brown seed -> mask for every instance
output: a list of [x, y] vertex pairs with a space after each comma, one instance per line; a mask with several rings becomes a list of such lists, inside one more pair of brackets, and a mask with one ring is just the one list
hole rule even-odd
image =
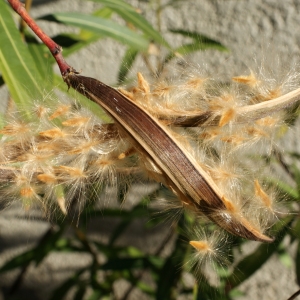
[[49, 118], [47, 119], [52, 120], [63, 115], [68, 112], [71, 107], [70, 105], [62, 105], [58, 107], [54, 113], [50, 116], [49, 117]]
[[65, 135], [65, 133], [59, 128], [53, 128], [48, 130], [40, 132], [39, 131], [39, 135], [45, 137], [53, 139], [56, 138], [64, 137]]

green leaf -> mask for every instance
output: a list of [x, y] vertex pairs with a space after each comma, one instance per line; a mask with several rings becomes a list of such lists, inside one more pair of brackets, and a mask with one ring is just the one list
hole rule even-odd
[[[168, 256], [165, 262], [158, 275], [157, 282], [156, 299], [159, 300], [172, 299], [171, 295], [172, 295], [173, 290], [176, 286], [182, 275], [184, 262], [190, 246], [186, 239], [186, 237], [182, 234], [178, 234], [177, 238], [175, 243], [173, 252]], [[180, 227], [182, 227], [184, 223], [184, 217], [181, 217], [180, 222]]]
[[92, 294], [90, 295], [91, 296], [86, 299], [89, 300], [95, 300], [104, 299], [102, 298], [103, 294], [101, 290], [94, 290]]
[[165, 58], [163, 64], [164, 65], [170, 61], [172, 59], [177, 56], [178, 57], [187, 55], [196, 51], [200, 51], [208, 49], [214, 49], [220, 51], [228, 51], [228, 49], [220, 43], [204, 35], [200, 34], [196, 32], [192, 32], [178, 29], [180, 30], [169, 30], [173, 33], [180, 34], [186, 37], [189, 37], [193, 39], [193, 42], [184, 44], [181, 46], [172, 50]]
[[1, 86], [5, 83], [3, 78], [0, 74], [0, 86]]
[[287, 196], [291, 201], [295, 201], [299, 199], [298, 191], [294, 188], [288, 184], [284, 182], [277, 179], [271, 178], [264, 178], [265, 182], [271, 186], [275, 188], [279, 191], [282, 196], [286, 198]]
[[115, 12], [126, 21], [132, 24], [137, 28], [141, 30], [145, 34], [154, 41], [170, 49], [171, 49], [170, 45], [167, 42], [159, 32], [153, 28], [153, 27], [143, 16], [136, 12], [135, 8], [131, 6], [127, 3], [122, 0], [91, 0], [95, 2], [101, 3]]
[[238, 264], [235, 268], [232, 274], [228, 278], [226, 284], [229, 290], [234, 288], [247, 279], [259, 269], [273, 254], [278, 248], [280, 244], [285, 236], [285, 234], [288, 230], [289, 224], [293, 221], [294, 216], [289, 216], [275, 224], [272, 229], [278, 233], [274, 242], [270, 244], [262, 244], [257, 248], [255, 252], [251, 254], [246, 257], [240, 262]]
[[294, 176], [294, 178], [296, 182], [296, 184], [297, 194], [300, 195], [300, 171], [296, 165], [297, 164], [292, 164], [291, 166], [291, 170]]
[[84, 287], [79, 287], [75, 295], [74, 296], [74, 300], [80, 300], [84, 299], [84, 296], [86, 292], [87, 288], [88, 287], [82, 286]]
[[220, 49], [220, 50], [227, 51], [229, 50], [223, 45], [219, 42], [213, 39], [212, 39], [205, 35], [201, 34], [197, 32], [190, 31], [179, 29], [171, 29], [170, 32], [177, 34], [179, 34], [183, 36], [191, 38], [196, 41], [198, 41], [198, 43], [211, 45], [215, 45], [221, 48]]
[[100, 34], [106, 37], [109, 37], [138, 50], [142, 51], [146, 51], [148, 47], [149, 42], [142, 36], [124, 26], [122, 26], [116, 23], [101, 17], [88, 15], [80, 13], [54, 13], [56, 14], [47, 15], [39, 18], [45, 20], [58, 22], [78, 27], [85, 30], [88, 30], [97, 34]]
[[227, 295], [225, 295], [224, 290], [219, 288], [217, 288], [209, 284], [209, 282], [203, 277], [199, 282], [198, 286], [196, 285], [195, 285], [193, 293], [193, 300], [230, 300], [231, 298]]
[[101, 267], [102, 270], [110, 270], [119, 271], [123, 270], [140, 269], [151, 268], [152, 266], [151, 262], [148, 258], [148, 256], [144, 256], [146, 257], [126, 258], [120, 258], [116, 257], [110, 260], [109, 260], [104, 264]]
[[119, 84], [123, 83], [125, 79], [137, 56], [138, 52], [137, 50], [132, 48], [128, 48], [125, 54], [122, 59], [118, 75], [118, 82]]
[[84, 268], [80, 270], [74, 275], [63, 283], [63, 284], [53, 291], [52, 296], [51, 294], [50, 300], [61, 300], [65, 299], [65, 296], [72, 287], [76, 285], [80, 282], [80, 277], [83, 272], [86, 271], [86, 268]]
[[300, 242], [299, 240], [296, 254], [296, 272], [297, 282], [299, 286], [300, 284]]
[[120, 222], [110, 237], [109, 244], [110, 245], [112, 246], [119, 236], [126, 230], [133, 220], [124, 220]]
[[51, 54], [50, 53], [47, 47], [43, 44], [38, 43], [35, 38], [31, 37], [26, 37], [26, 40], [28, 45], [28, 49], [31, 54], [32, 57], [34, 57], [34, 62], [38, 71], [39, 71], [41, 78], [43, 78], [51, 83], [53, 82], [53, 72], [52, 65], [55, 61]]
[[45, 78], [41, 79], [40, 74], [35, 65], [34, 59], [23, 41], [12, 17], [11, 12], [4, 1], [0, 1], [0, 39], [1, 43], [0, 54], [0, 70], [4, 79], [4, 80], [8, 87], [11, 95], [17, 105], [21, 106], [23, 109], [32, 103], [32, 97], [42, 99], [46, 83], [45, 82]]
[[[64, 48], [64, 57], [66, 57], [75, 52], [76, 52], [94, 42], [104, 37], [100, 35], [100, 34], [84, 30], [81, 29], [79, 33], [77, 34], [67, 34], [65, 33], [53, 38], [55, 42]], [[101, 17], [107, 19], [111, 17], [112, 11], [108, 8], [104, 8], [93, 12], [93, 14], [92, 15]], [[66, 44], [66, 39], [70, 43]]]

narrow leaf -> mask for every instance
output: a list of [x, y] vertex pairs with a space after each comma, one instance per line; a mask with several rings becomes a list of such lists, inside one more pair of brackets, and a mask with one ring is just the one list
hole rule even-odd
[[[72, 45], [68, 45], [64, 50], [64, 57], [66, 57], [75, 52], [76, 52], [92, 43], [102, 38], [101, 34], [96, 33], [89, 31], [88, 31], [81, 29], [79, 33], [77, 34], [63, 34], [73, 40], [74, 43]], [[91, 15], [101, 17], [107, 19], [111, 17], [112, 11], [108, 8], [105, 8], [97, 10]], [[56, 42], [61, 46], [66, 47], [60, 42]]]
[[43, 78], [51, 83], [53, 82], [53, 74], [52, 65], [54, 62], [54, 60], [49, 51], [47, 47], [43, 44], [38, 43], [33, 37], [27, 37], [26, 40], [28, 44], [28, 49], [31, 54], [32, 57], [34, 57], [34, 62], [38, 71], [39, 71], [41, 78]]
[[296, 272], [297, 282], [299, 286], [300, 284], [300, 242], [298, 242], [297, 250], [296, 255]]
[[286, 231], [288, 230], [288, 226], [293, 220], [294, 216], [289, 216], [281, 221], [280, 221], [273, 226], [273, 230], [278, 233], [274, 242], [270, 244], [263, 244], [258, 247], [255, 252], [249, 255], [242, 260], [235, 268], [232, 274], [228, 277], [227, 282], [227, 286], [230, 290], [234, 288], [247, 279], [261, 267], [274, 253], [278, 248], [281, 242], [285, 236]]
[[142, 36], [124, 26], [122, 26], [116, 23], [101, 17], [88, 15], [80, 13], [54, 13], [56, 14], [47, 15], [39, 18], [45, 20], [58, 22], [78, 27], [85, 30], [88, 30], [97, 34], [112, 38], [122, 43], [129, 45], [130, 47], [144, 51], [147, 50], [149, 42]]
[[78, 285], [78, 282], [80, 282], [80, 277], [83, 272], [87, 270], [84, 268], [80, 270], [77, 273], [67, 280], [60, 286], [56, 289], [54, 291], [50, 298], [50, 300], [60, 300], [65, 299], [65, 297], [69, 290], [74, 286]]
[[216, 45], [217, 45], [223, 49], [223, 51], [228, 51], [228, 49], [223, 45], [219, 42], [213, 39], [212, 39], [205, 35], [198, 33], [199, 32], [188, 31], [180, 29], [171, 29], [170, 31], [173, 33], [182, 35], [183, 36], [191, 38], [199, 43], [205, 44]]
[[171, 32], [185, 36], [193, 39], [193, 42], [185, 44], [179, 47], [172, 50], [165, 58], [163, 64], [164, 65], [169, 62], [169, 61], [175, 57], [177, 57], [184, 56], [197, 51], [200, 51], [208, 49], [212, 49], [220, 51], [228, 51], [228, 49], [220, 43], [204, 35], [200, 34], [196, 32], [192, 32], [183, 30], [170, 30]]
[[118, 83], [120, 84], [124, 82], [128, 73], [134, 62], [137, 56], [138, 52], [136, 49], [128, 48], [124, 56], [123, 57], [120, 67], [118, 75]]
[[1, 43], [0, 54], [0, 70], [5, 82], [9, 89], [10, 93], [17, 105], [21, 105], [23, 109], [27, 105], [31, 103], [31, 97], [42, 98], [45, 85], [45, 81], [40, 79], [39, 72], [35, 66], [34, 60], [25, 44], [22, 40], [19, 32], [11, 15], [11, 13], [7, 5], [4, 1], [0, 1], [0, 39]]
[[153, 28], [153, 27], [141, 14], [137, 13], [135, 9], [131, 6], [122, 0], [94, 0], [92, 1], [101, 3], [115, 12], [126, 21], [132, 24], [137, 28], [144, 32], [148, 37], [159, 44], [161, 44], [170, 49], [171, 49], [170, 45], [167, 42], [159, 32]]

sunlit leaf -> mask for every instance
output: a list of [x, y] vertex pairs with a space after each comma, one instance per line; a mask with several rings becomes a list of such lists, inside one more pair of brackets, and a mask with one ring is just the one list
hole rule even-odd
[[137, 56], [138, 52], [136, 49], [128, 48], [124, 56], [123, 56], [119, 70], [118, 77], [118, 83], [123, 83], [125, 79]]
[[229, 289], [233, 289], [247, 279], [260, 268], [261, 268], [264, 263], [273, 255], [278, 248], [280, 244], [285, 236], [285, 234], [288, 230], [288, 226], [293, 220], [294, 216], [289, 216], [282, 220], [276, 223], [273, 227], [274, 232], [278, 232], [275, 241], [269, 244], [262, 244], [251, 254], [247, 256], [241, 261], [238, 263], [233, 272], [227, 279], [227, 285]]
[[53, 74], [52, 65], [55, 61], [48, 49], [44, 44], [39, 43], [32, 37], [27, 37], [26, 39], [31, 56], [34, 57], [34, 62], [38, 71], [40, 72], [40, 76], [51, 83], [53, 83]]
[[92, 0], [92, 1], [101, 3], [115, 12], [120, 16], [126, 21], [130, 23], [142, 31], [151, 39], [159, 44], [161, 44], [170, 49], [171, 49], [170, 45], [166, 41], [160, 33], [156, 30], [153, 27], [148, 21], [131, 6], [123, 0]]
[[300, 285], [300, 241], [298, 241], [298, 244], [297, 249], [295, 263], [296, 261], [296, 276], [298, 285]]
[[[55, 42], [64, 48], [64, 52], [63, 53], [64, 57], [66, 57], [73, 53], [74, 53], [89, 45], [90, 44], [95, 42], [104, 37], [101, 34], [81, 29], [79, 33], [76, 34], [72, 33], [73, 34], [64, 33], [53, 38]], [[98, 16], [107, 19], [111, 17], [112, 11], [108, 8], [104, 8], [102, 9], [97, 10], [91, 15], [96, 16]]]
[[41, 17], [41, 19], [45, 20], [58, 22], [78, 27], [85, 30], [88, 30], [97, 34], [100, 34], [106, 37], [112, 38], [133, 48], [138, 49], [142, 51], [146, 51], [148, 47], [149, 42], [141, 35], [129, 29], [125, 26], [122, 26], [116, 23], [101, 17], [83, 14], [81, 13], [56, 13]]
[[17, 105], [21, 105], [23, 109], [31, 103], [33, 97], [41, 99], [47, 84], [45, 78], [41, 78], [39, 72], [35, 66], [34, 58], [31, 56], [30, 52], [22, 40], [19, 32], [16, 27], [10, 11], [4, 1], [0, 1], [0, 39], [1, 43], [0, 52], [0, 70], [5, 82], [9, 89], [10, 93]]

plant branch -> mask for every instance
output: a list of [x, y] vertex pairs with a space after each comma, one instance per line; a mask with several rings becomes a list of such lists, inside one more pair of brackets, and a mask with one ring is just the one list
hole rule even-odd
[[300, 290], [299, 290], [293, 294], [289, 299], [288, 297], [288, 300], [292, 300], [296, 299], [296, 297], [300, 295]]
[[8, 0], [8, 1], [11, 6], [20, 16], [24, 21], [42, 41], [48, 48], [55, 59], [59, 67], [62, 76], [64, 76], [71, 72], [76, 73], [77, 73], [76, 70], [67, 64], [62, 55], [62, 47], [55, 43], [50, 37], [46, 35], [36, 23], [30, 16], [23, 5], [19, 0]]

